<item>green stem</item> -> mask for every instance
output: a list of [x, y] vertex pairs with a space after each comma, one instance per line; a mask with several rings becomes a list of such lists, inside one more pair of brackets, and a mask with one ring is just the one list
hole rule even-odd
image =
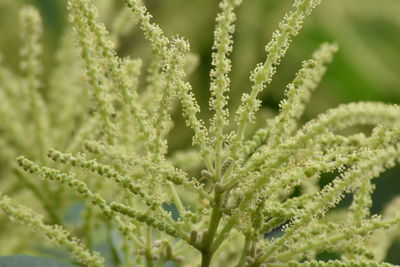
[[147, 267], [153, 267], [153, 260], [151, 252], [152, 236], [152, 230], [150, 226], [147, 226], [146, 231], [146, 244], [145, 255]]
[[237, 165], [239, 151], [240, 145], [239, 145], [243, 138], [246, 127], [246, 123], [245, 122], [241, 122], [236, 133], [234, 142], [231, 151], [230, 155], [232, 159], [233, 160], [231, 164], [225, 172], [222, 177], [221, 181], [226, 181], [231, 175]]
[[83, 231], [84, 231], [86, 239], [86, 244], [89, 250], [93, 248], [93, 242], [92, 229], [93, 223], [92, 225], [92, 220], [94, 217], [93, 210], [93, 206], [91, 205], [86, 205], [86, 207], [84, 217]]
[[247, 254], [248, 255], [250, 244], [251, 246], [251, 241], [250, 239], [246, 237], [243, 249], [241, 255], [241, 256], [236, 266], [236, 267], [240, 267], [244, 266], [246, 258]]
[[234, 216], [230, 218], [228, 222], [221, 231], [216, 238], [211, 248], [211, 251], [216, 251], [225, 239], [225, 234], [230, 232], [230, 231], [237, 222], [238, 217], [235, 214]]
[[186, 229], [190, 229], [190, 225], [188, 221], [186, 219], [184, 215], [186, 212], [180, 197], [176, 190], [175, 185], [171, 182], [168, 183], [168, 184], [172, 197], [173, 200], [180, 215], [180, 217], [184, 224], [186, 228]]
[[115, 245], [115, 244], [112, 240], [112, 226], [111, 221], [107, 221], [106, 225], [107, 229], [107, 241], [111, 246], [111, 260], [115, 266], [119, 266], [121, 264], [121, 260], [119, 256], [118, 249]]
[[210, 222], [207, 232], [204, 234], [206, 235], [203, 242], [201, 251], [202, 253], [202, 267], [207, 267], [210, 265], [211, 259], [213, 255], [213, 251], [211, 250], [211, 246], [213, 242], [216, 233], [220, 222], [222, 213], [221, 209], [222, 205], [222, 192], [216, 187], [214, 195], [214, 199], [215, 203], [214, 207], [212, 211]]
[[206, 156], [207, 155], [203, 155], [203, 160], [205, 163], [207, 170], [211, 172], [212, 173], [214, 173], [214, 167], [211, 160], [208, 155]]
[[213, 244], [212, 249], [212, 251], [216, 251], [225, 239], [225, 234], [230, 232], [230, 231], [234, 226], [237, 222], [239, 218], [240, 211], [244, 209], [249, 201], [251, 200], [253, 195], [252, 191], [248, 191], [245, 195], [239, 206], [234, 214], [230, 217], [228, 221], [217, 237]]
[[125, 239], [123, 239], [122, 244], [122, 248], [124, 259], [124, 265], [122, 266], [127, 266], [125, 267], [131, 266], [132, 262], [131, 261], [131, 248], [129, 242], [129, 240]]
[[215, 180], [219, 182], [221, 178], [222, 171], [222, 156], [223, 140], [223, 136], [222, 129], [221, 127], [220, 132], [218, 132], [219, 137], [216, 137], [216, 142], [215, 147], [216, 145], [215, 152]]
[[212, 254], [211, 256], [209, 252], [202, 252], [202, 258], [201, 267], [209, 267], [211, 262]]

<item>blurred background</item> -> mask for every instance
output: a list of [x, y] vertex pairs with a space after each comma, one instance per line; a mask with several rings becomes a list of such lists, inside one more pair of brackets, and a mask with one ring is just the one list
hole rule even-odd
[[[305, 113], [304, 122], [320, 113], [339, 104], [354, 101], [379, 101], [400, 104], [400, 0], [395, 0], [337, 0], [323, 2], [306, 21], [303, 30], [294, 40], [286, 56], [279, 67], [273, 82], [261, 95], [265, 116], [277, 111], [278, 103], [282, 99], [286, 85], [290, 82], [301, 65], [301, 61], [309, 58], [314, 50], [323, 42], [337, 42], [340, 48]], [[208, 109], [210, 60], [214, 21], [219, 0], [146, 0], [145, 2], [155, 19], [169, 36], [177, 34], [188, 38], [193, 52], [199, 58], [197, 70], [190, 77], [195, 93], [199, 100], [205, 119], [209, 117]], [[249, 74], [256, 64], [265, 59], [264, 47], [281, 18], [289, 9], [293, 1], [285, 0], [249, 0], [244, 2], [238, 11], [237, 27], [234, 39], [235, 45], [232, 57], [233, 67], [232, 72], [231, 109], [236, 109], [241, 92], [249, 89]], [[37, 7], [42, 14], [45, 26], [44, 55], [45, 73], [50, 72], [54, 63], [54, 55], [60, 42], [60, 38], [69, 23], [66, 14], [66, 0], [0, 0], [0, 49], [3, 63], [18, 71], [18, 10], [22, 5], [31, 4]], [[380, 178], [376, 180], [377, 186], [374, 196], [373, 213], [379, 213], [385, 203], [400, 193], [400, 166], [388, 171]], [[124, 55], [139, 56], [146, 59], [149, 53], [146, 42], [137, 26], [128, 29], [120, 43], [119, 54]], [[109, 1], [97, 0], [102, 20], [110, 27], [114, 16], [121, 10], [121, 0]], [[182, 128], [177, 127], [171, 135], [179, 133], [180, 138], [170, 138], [172, 151], [190, 145], [191, 133]], [[392, 263], [400, 264], [400, 244], [395, 243], [387, 260]], [[134, 19], [128, 15], [125, 19]]]

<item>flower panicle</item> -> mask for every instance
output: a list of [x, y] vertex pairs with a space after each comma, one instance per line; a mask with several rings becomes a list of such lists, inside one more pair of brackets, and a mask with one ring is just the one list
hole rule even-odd
[[[85, 57], [88, 68], [92, 68], [90, 60], [94, 63], [97, 61], [99, 62], [97, 68], [101, 69], [110, 73], [111, 81], [119, 90], [131, 113], [135, 119], [141, 134], [148, 140], [151, 129], [147, 122], [147, 114], [141, 106], [138, 100], [137, 89], [135, 86], [137, 85], [128, 74], [126, 67], [121, 59], [117, 55], [114, 45], [108, 38], [108, 32], [103, 23], [97, 22], [98, 15], [95, 6], [86, 0], [79, 1], [69, 1], [70, 14], [73, 21], [80, 40], [81, 44], [83, 50], [92, 50], [93, 56], [97, 56], [97, 59], [93, 58], [88, 58], [89, 54]], [[96, 54], [96, 46], [102, 50], [100, 55]], [[97, 71], [95, 69], [92, 71], [88, 69], [89, 73]], [[102, 96], [98, 96], [98, 100], [105, 101], [100, 99]], [[86, 55], [89, 51], [83, 51]]]
[[47, 156], [54, 161], [59, 162], [73, 166], [76, 166], [105, 177], [116, 181], [120, 185], [131, 193], [138, 196], [143, 199], [146, 204], [150, 207], [154, 208], [160, 206], [160, 203], [153, 198], [148, 195], [140, 186], [134, 184], [129, 178], [125, 177], [109, 166], [99, 163], [95, 160], [88, 160], [82, 155], [74, 156], [69, 153], [64, 153], [57, 151], [53, 149], [49, 149]]
[[64, 247], [68, 248], [74, 258], [80, 263], [86, 266], [100, 267], [103, 266], [104, 260], [99, 254], [99, 253], [88, 250], [77, 238], [72, 236], [69, 232], [59, 225], [46, 225], [43, 220], [43, 217], [37, 214], [31, 210], [23, 206], [14, 206], [9, 198], [5, 196], [0, 196], [0, 209], [11, 218], [15, 221], [24, 225], [30, 229], [43, 235], [51, 242]]
[[220, 12], [216, 18], [216, 26], [214, 32], [214, 40], [212, 58], [212, 62], [213, 68], [210, 72], [211, 81], [210, 90], [212, 96], [210, 99], [210, 108], [216, 111], [211, 123], [211, 129], [214, 133], [215, 161], [215, 173], [219, 176], [221, 175], [222, 161], [221, 157], [224, 139], [224, 129], [229, 123], [228, 98], [227, 94], [229, 93], [230, 81], [229, 74], [231, 70], [231, 61], [229, 57], [233, 49], [233, 42], [232, 38], [235, 28], [234, 23], [236, 19], [235, 10], [242, 2], [239, 0], [226, 0], [219, 3]]
[[[67, 29], [48, 90], [41, 68], [42, 46], [42, 27], [39, 13], [32, 7], [25, 7], [20, 11], [22, 45], [21, 54], [21, 82], [11, 82], [19, 77], [0, 65], [0, 94], [0, 117], [5, 118], [0, 134], [7, 136], [0, 141], [1, 153], [13, 158], [18, 154], [17, 164], [21, 169], [9, 164], [13, 176], [29, 188], [49, 217], [42, 217], [23, 207], [12, 205], [8, 197], [0, 197], [0, 209], [9, 217], [48, 237], [53, 242], [67, 247], [78, 263], [87, 266], [102, 266], [104, 260], [91, 249], [95, 242], [94, 234], [106, 232], [115, 255], [115, 264], [161, 266], [170, 261], [178, 262], [183, 259], [205, 267], [227, 264], [238, 266], [270, 267], [309, 266], [373, 266], [392, 267], [383, 261], [388, 250], [400, 233], [399, 199], [394, 199], [385, 209], [382, 216], [371, 215], [374, 179], [400, 161], [400, 108], [396, 105], [368, 102], [350, 103], [331, 109], [300, 126], [300, 122], [313, 92], [321, 81], [339, 45], [324, 42], [301, 67], [287, 87], [276, 118], [266, 120], [266, 125], [253, 134], [247, 135], [262, 103], [258, 97], [271, 82], [292, 41], [320, 0], [294, 0], [291, 11], [285, 15], [265, 47], [266, 57], [250, 74], [251, 91], [243, 94], [235, 115], [231, 123], [230, 95], [233, 45], [237, 10], [243, 0], [221, 0], [216, 18], [211, 58], [209, 108], [213, 114], [208, 118], [201, 110], [188, 76], [197, 66], [197, 57], [190, 52], [189, 41], [179, 36], [168, 37], [155, 21], [142, 0], [122, 0], [124, 5], [116, 7], [111, 0], [101, 1], [100, 13], [92, 0], [68, 0], [68, 12], [75, 35]], [[82, 228], [77, 229], [87, 243], [88, 249], [63, 228], [62, 208], [68, 208], [76, 199], [65, 193], [67, 186], [78, 194], [85, 202]], [[122, 38], [136, 23], [149, 44], [150, 62], [119, 56], [125, 52]], [[173, 127], [182, 120], [193, 134], [192, 148], [177, 151], [170, 140], [175, 137]], [[340, 260], [319, 261], [317, 255], [325, 250], [340, 253]], [[365, 125], [373, 127], [372, 131], [349, 135], [345, 130]], [[20, 184], [6, 181], [6, 194], [18, 192]], [[119, 18], [107, 18], [111, 34], [99, 14], [107, 16], [118, 10]], [[336, 207], [349, 193], [353, 198], [349, 207]], [[330, 183], [321, 187], [321, 179], [331, 173], [338, 173]], [[45, 181], [43, 188], [27, 176], [34, 173]], [[78, 108], [57, 116], [60, 109], [70, 109], [88, 93]], [[81, 61], [70, 44], [72, 38], [76, 39]], [[32, 138], [24, 140], [26, 129], [33, 130]], [[282, 229], [281, 234], [270, 238], [277, 229]], [[53, 226], [44, 223], [48, 219], [56, 222]], [[115, 239], [114, 230], [119, 231], [119, 238]], [[88, 176], [83, 181], [77, 174]], [[175, 112], [180, 110], [183, 120]], [[79, 151], [83, 144], [84, 153]]]
[[24, 78], [23, 79], [25, 90], [25, 94], [28, 99], [28, 104], [33, 115], [35, 138], [39, 145], [38, 155], [43, 159], [43, 154], [47, 147], [48, 146], [47, 135], [49, 124], [46, 104], [40, 92], [42, 86], [41, 77], [43, 67], [41, 63], [42, 49], [41, 40], [43, 33], [43, 29], [41, 17], [37, 9], [31, 6], [24, 6], [20, 12], [21, 36], [22, 46], [20, 50], [21, 61], [20, 68]]

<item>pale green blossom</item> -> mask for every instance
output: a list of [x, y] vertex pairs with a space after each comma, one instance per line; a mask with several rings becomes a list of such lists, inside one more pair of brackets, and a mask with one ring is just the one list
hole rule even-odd
[[[189, 41], [179, 36], [168, 37], [154, 21], [142, 0], [123, 0], [124, 7], [108, 28], [100, 19], [96, 5], [90, 0], [68, 0], [68, 11], [70, 22], [57, 55], [58, 66], [48, 78], [43, 76], [41, 64], [43, 31], [39, 12], [32, 7], [24, 7], [20, 12], [21, 36], [21, 73], [16, 74], [0, 64], [0, 111], [1, 125], [0, 154], [8, 163], [5, 168], [13, 179], [0, 184], [3, 193], [22, 200], [16, 192], [23, 186], [30, 195], [31, 205], [43, 213], [43, 218], [27, 208], [12, 204], [9, 198], [0, 196], [0, 209], [5, 216], [45, 236], [52, 242], [67, 248], [78, 263], [84, 266], [103, 266], [104, 259], [95, 250], [98, 236], [106, 233], [115, 255], [114, 266], [164, 266], [169, 260], [180, 266], [243, 266], [276, 267], [393, 266], [384, 262], [387, 251], [399, 236], [399, 198], [389, 203], [382, 216], [371, 214], [373, 180], [400, 161], [400, 108], [396, 105], [371, 102], [348, 103], [329, 110], [303, 125], [299, 123], [313, 91], [317, 88], [338, 47], [337, 43], [323, 43], [301, 67], [289, 85], [279, 106], [279, 114], [253, 133], [248, 132], [260, 109], [259, 95], [270, 83], [294, 36], [298, 34], [305, 20], [322, 0], [295, 0], [291, 10], [283, 17], [266, 48], [265, 61], [256, 65], [250, 76], [251, 88], [243, 93], [236, 115], [231, 118], [229, 111], [232, 63], [230, 57], [234, 48], [236, 10], [240, 8], [241, 0], [221, 0], [216, 20], [211, 62], [209, 107], [214, 113], [209, 123], [205, 122], [188, 76], [196, 68], [198, 57], [190, 52]], [[151, 52], [150, 64], [118, 54], [119, 38], [137, 24], [143, 32]], [[172, 151], [169, 147], [170, 134], [176, 123], [173, 113], [179, 106], [193, 137], [192, 147], [183, 151]], [[84, 202], [79, 229], [75, 229], [63, 221], [63, 213], [74, 201]], [[364, 125], [373, 127], [372, 133], [344, 134], [343, 130]], [[338, 260], [318, 261], [317, 254], [328, 251], [340, 254]], [[338, 173], [332, 182], [320, 189], [318, 181], [326, 173]], [[338, 209], [337, 205], [348, 193], [353, 196], [350, 206]], [[40, 91], [47, 78], [52, 91], [46, 96]], [[105, 13], [111, 1], [99, 1]], [[281, 229], [283, 234], [270, 238], [265, 236]], [[172, 205], [174, 214], [165, 207]], [[298, 187], [300, 194], [293, 194]]]

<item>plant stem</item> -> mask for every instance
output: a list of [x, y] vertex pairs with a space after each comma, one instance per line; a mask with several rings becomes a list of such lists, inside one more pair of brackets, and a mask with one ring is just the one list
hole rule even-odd
[[209, 252], [202, 252], [202, 258], [201, 267], [209, 267], [211, 262], [212, 254], [211, 256]]
[[210, 250], [216, 233], [219, 225], [222, 213], [221, 214], [222, 198], [222, 192], [216, 188], [214, 192], [214, 198], [215, 204], [212, 211], [210, 222], [208, 229], [205, 235], [204, 241], [202, 245], [202, 263], [201, 267], [208, 267], [210, 264], [214, 251]]
[[245, 265], [244, 264], [246, 259], [247, 253], [248, 255], [249, 248], [251, 244], [251, 240], [250, 239], [246, 237], [243, 249], [241, 255], [241, 256], [236, 266], [236, 267], [240, 267]]
[[190, 229], [190, 224], [184, 216], [186, 211], [184, 207], [180, 197], [176, 190], [175, 185], [171, 182], [168, 183], [168, 184], [171, 194], [173, 200], [179, 213], [180, 217], [184, 224], [186, 228], [186, 229]]
[[224, 182], [229, 178], [237, 165], [238, 155], [238, 151], [240, 147], [240, 143], [243, 138], [246, 127], [246, 123], [240, 123], [240, 124], [237, 131], [235, 136], [234, 139], [238, 139], [233, 144], [233, 146], [231, 150], [231, 154], [230, 155], [233, 161], [223, 175], [222, 180]]
[[92, 229], [93, 223], [92, 219], [94, 218], [93, 210], [93, 206], [91, 205], [86, 205], [85, 208], [84, 218], [83, 227], [84, 232], [86, 235], [86, 244], [89, 250], [93, 248], [93, 242]]
[[146, 263], [147, 267], [153, 267], [153, 261], [151, 253], [152, 235], [152, 230], [150, 226], [147, 226], [146, 229], [146, 246], [145, 253]]
[[213, 244], [211, 250], [215, 252], [225, 239], [225, 234], [230, 232], [230, 231], [237, 222], [238, 217], [236, 216], [238, 215], [233, 215], [233, 217], [231, 217], [224, 227], [220, 232], [216, 238]]
[[220, 245], [221, 245], [225, 238], [225, 234], [230, 232], [231, 230], [238, 221], [239, 219], [239, 212], [245, 208], [247, 204], [252, 198], [252, 192], [250, 191], [245, 194], [245, 195], [238, 208], [237, 209], [236, 213], [231, 216], [228, 220], [228, 221], [217, 237], [213, 245], [212, 246], [212, 251], [216, 251]]

